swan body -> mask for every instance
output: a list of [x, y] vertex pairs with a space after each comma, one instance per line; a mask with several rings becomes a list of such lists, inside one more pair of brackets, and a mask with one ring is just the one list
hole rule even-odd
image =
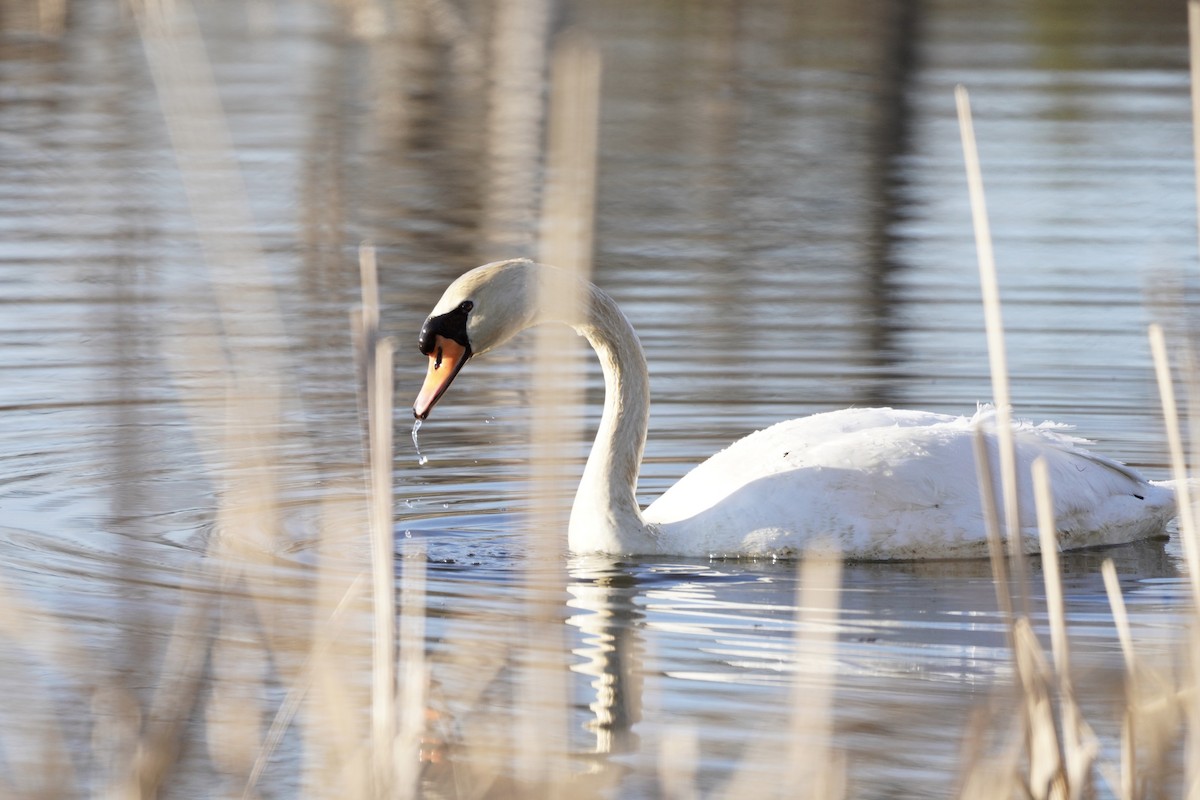
[[[982, 406], [971, 418], [885, 408], [840, 410], [782, 422], [743, 438], [693, 469], [642, 512], [636, 500], [636, 485], [648, 424], [648, 380], [644, 354], [631, 326], [608, 294], [563, 272], [525, 260], [511, 260], [477, 267], [451, 284], [423, 326], [418, 344], [430, 360], [425, 382], [414, 406], [414, 416], [424, 419], [468, 359], [501, 345], [522, 329], [544, 322], [564, 322], [586, 337], [599, 356], [605, 380], [605, 407], [571, 513], [567, 544], [576, 553], [737, 557], [794, 557], [812, 543], [831, 542], [846, 558], [875, 560], [980, 557], [987, 555], [984, 519], [974, 465], [973, 438], [976, 427], [984, 431], [990, 452], [997, 452], [994, 410]], [[1150, 482], [1122, 464], [1090, 452], [1061, 425], [1018, 422], [1014, 424], [1019, 476], [1022, 548], [1036, 551], [1038, 542], [1029, 466], [1039, 456], [1048, 464], [1061, 549], [1118, 544], [1160, 535], [1175, 512], [1175, 493], [1168, 485]], [[577, 292], [578, 305], [538, 302], [557, 287]]]
[[[694, 546], [711, 553], [757, 555], [793, 555], [805, 542], [830, 538], [849, 557], [872, 560], [986, 557], [987, 545], [972, 442], [976, 425], [983, 426], [992, 453], [997, 452], [994, 409], [982, 407], [972, 418], [884, 408], [840, 410], [782, 422], [746, 437], [694, 468], [645, 510], [646, 520], [660, 528], [668, 553]], [[1158, 535], [1174, 512], [1174, 491], [1146, 481], [1123, 465], [1086, 451], [1058, 425], [1015, 424], [1020, 484], [1021, 531], [1024, 549], [1033, 551], [1039, 546], [1029, 465], [1039, 456], [1047, 462], [1053, 489], [1060, 545], [1064, 549], [1122, 543]]]

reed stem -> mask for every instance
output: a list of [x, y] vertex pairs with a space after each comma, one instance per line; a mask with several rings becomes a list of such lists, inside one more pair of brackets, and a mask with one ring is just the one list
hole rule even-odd
[[1017, 590], [1024, 599], [1025, 573], [1021, 536], [1015, 443], [1012, 430], [1012, 406], [1002, 316], [994, 254], [968, 92], [961, 84], [956, 89], [955, 94], [966, 169], [979, 268], [989, 360], [994, 399], [1005, 527]]
[[1181, 543], [1188, 567], [1194, 610], [1200, 606], [1200, 561], [1194, 509], [1193, 505], [1171, 368], [1162, 327], [1155, 322], [1149, 326], [1149, 337], [1163, 413], [1177, 500]]

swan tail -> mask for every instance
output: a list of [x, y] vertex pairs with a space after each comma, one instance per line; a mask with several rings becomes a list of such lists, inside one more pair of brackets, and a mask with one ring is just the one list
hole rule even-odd
[[1180, 480], [1173, 479], [1167, 480], [1152, 480], [1147, 482], [1151, 485], [1178, 493], [1181, 488], [1186, 487], [1190, 493], [1193, 493], [1193, 497], [1200, 496], [1200, 477], [1193, 477]]

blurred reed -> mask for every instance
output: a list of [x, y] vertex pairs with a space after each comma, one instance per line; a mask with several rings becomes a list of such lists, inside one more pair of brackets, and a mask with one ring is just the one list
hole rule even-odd
[[967, 90], [961, 85], [956, 88], [955, 96], [965, 161], [973, 223], [976, 242], [994, 403], [996, 407], [996, 424], [1004, 526], [1009, 547], [1010, 564], [1018, 592], [1024, 597], [1024, 557], [1020, 532], [1015, 442], [1012, 433], [1012, 402], [1009, 384], [997, 274], [980, 164]]
[[[521, 742], [515, 767], [519, 784], [534, 796], [556, 796], [566, 793], [568, 783], [570, 694], [561, 655], [567, 651], [561, 599], [542, 590], [547, 579], [567, 585], [561, 477], [577, 455], [573, 444], [582, 439], [581, 390], [583, 349], [559, 326], [540, 326], [535, 332], [531, 430], [533, 453], [531, 476], [535, 500], [528, 532], [530, 538], [525, 576], [529, 599], [524, 624], [530, 656], [522, 677], [518, 737]], [[579, 34], [560, 36], [551, 61], [546, 163], [538, 250], [539, 260], [554, 265], [578, 280], [546, 280], [538, 288], [538, 303], [567, 310], [570, 317], [583, 312], [582, 282], [590, 277], [600, 74], [599, 54], [593, 43]]]

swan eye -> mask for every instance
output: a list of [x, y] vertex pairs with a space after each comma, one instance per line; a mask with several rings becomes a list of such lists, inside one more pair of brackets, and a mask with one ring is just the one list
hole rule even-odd
[[473, 308], [473, 302], [469, 300], [462, 302], [458, 308], [461, 312], [465, 313], [469, 313]]

